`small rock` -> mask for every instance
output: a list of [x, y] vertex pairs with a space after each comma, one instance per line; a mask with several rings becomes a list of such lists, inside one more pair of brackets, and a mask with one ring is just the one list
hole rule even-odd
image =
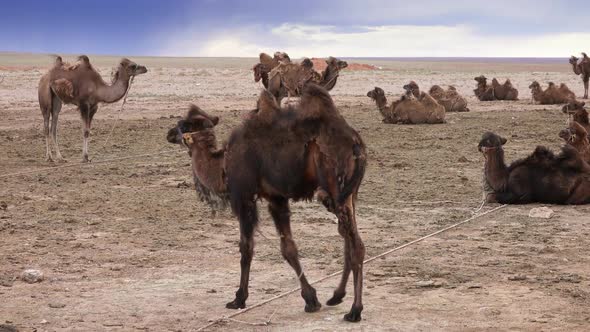
[[208, 293], [216, 293], [218, 292], [214, 289], [211, 289], [206, 292]]
[[419, 281], [416, 283], [416, 287], [421, 288], [428, 288], [435, 287], [435, 282], [431, 280], [427, 280], [425, 281]]
[[478, 284], [473, 284], [466, 287], [469, 289], [478, 289], [482, 288], [482, 286]]
[[0, 210], [7, 210], [8, 206], [6, 202], [2, 201], [0, 203]]
[[520, 281], [528, 279], [526, 275], [518, 274], [516, 275], [510, 276], [509, 275], [508, 280], [513, 281]]
[[469, 162], [471, 161], [464, 156], [460, 156], [462, 157], [459, 157], [458, 162], [465, 163]]
[[46, 320], [44, 318], [41, 322], [40, 320], [40, 324], [46, 324], [50, 323]]
[[49, 303], [48, 307], [49, 306], [51, 308], [58, 308], [56, 309], [65, 308], [66, 306], [66, 305], [62, 303]]
[[530, 218], [538, 218], [549, 219], [554, 215], [554, 211], [552, 209], [545, 207], [540, 207], [538, 208], [534, 208], [530, 210], [529, 215]]
[[42, 272], [38, 270], [30, 269], [26, 269], [21, 275], [21, 280], [23, 281], [31, 284], [40, 282], [44, 280], [44, 276]]

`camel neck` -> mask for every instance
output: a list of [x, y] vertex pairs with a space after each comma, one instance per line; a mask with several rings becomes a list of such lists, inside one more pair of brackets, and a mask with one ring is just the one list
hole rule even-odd
[[502, 148], [497, 148], [490, 151], [485, 152], [485, 158], [484, 173], [486, 180], [491, 187], [495, 191], [502, 191], [505, 187], [507, 182], [508, 172], [504, 159], [504, 152]]
[[580, 67], [579, 64], [575, 63], [571, 63], [571, 64], [573, 68], [573, 70], [576, 75], [580, 75], [582, 72]]
[[225, 184], [223, 167], [224, 155], [223, 151], [217, 149], [216, 137], [212, 129], [201, 131], [191, 134], [194, 142], [191, 146], [192, 166], [194, 173], [203, 185], [211, 191], [217, 194], [223, 193], [227, 191]]
[[123, 98], [129, 86], [130, 77], [120, 77], [124, 75], [118, 75], [114, 83], [110, 85], [105, 85], [98, 88], [98, 94], [101, 101], [107, 103], [113, 103], [118, 101]]

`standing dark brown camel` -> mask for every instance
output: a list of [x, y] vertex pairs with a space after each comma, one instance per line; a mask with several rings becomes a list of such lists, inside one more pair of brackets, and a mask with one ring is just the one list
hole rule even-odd
[[536, 202], [554, 204], [590, 204], [590, 166], [581, 157], [576, 149], [566, 145], [560, 154], [556, 156], [545, 147], [539, 146], [529, 157], [515, 161], [509, 166], [505, 164], [503, 146], [507, 140], [494, 133], [488, 132], [483, 135], [478, 147], [479, 150], [485, 157], [484, 176], [486, 187], [490, 189], [488, 201], [495, 201], [505, 204], [524, 204]]
[[583, 59], [579, 63], [577, 57], [571, 56], [569, 62], [572, 66], [573, 71], [576, 75], [580, 75], [583, 81], [584, 87], [584, 95], [583, 99], [587, 99], [588, 95], [590, 76], [590, 58], [586, 54], [582, 52]]
[[254, 249], [253, 233], [258, 223], [256, 198], [263, 198], [269, 202], [269, 210], [281, 239], [281, 251], [283, 256], [292, 267], [299, 278], [306, 312], [318, 311], [321, 306], [317, 298], [315, 289], [310, 285], [299, 262], [297, 248], [291, 234], [289, 200], [310, 200], [316, 192], [327, 209], [338, 217], [338, 231], [344, 239], [344, 270], [340, 284], [327, 304], [332, 306], [342, 302], [349, 276], [352, 270], [354, 283], [354, 301], [350, 312], [344, 316], [345, 320], [355, 322], [361, 320], [364, 246], [357, 230], [355, 214], [356, 199], [366, 166], [366, 150], [361, 138], [346, 122], [335, 107], [327, 91], [315, 84], [309, 84], [303, 90], [300, 105], [281, 109], [270, 92], [264, 90], [259, 98], [257, 110], [240, 126], [231, 133], [227, 146], [221, 150], [217, 148], [211, 116], [195, 108], [169, 132], [167, 138], [169, 142], [178, 144], [184, 141], [191, 151], [193, 172], [204, 187], [222, 197], [228, 197], [233, 211], [240, 223], [241, 280], [235, 299], [227, 304], [227, 308], [237, 309], [245, 307], [248, 296], [249, 273]]
[[88, 140], [90, 133], [91, 123], [100, 103], [113, 103], [119, 101], [127, 93], [131, 77], [148, 72], [146, 68], [126, 59], [122, 59], [114, 76], [112, 84], [108, 85], [90, 63], [88, 56], [83, 55], [78, 58], [78, 62], [72, 65], [63, 62], [61, 57], [56, 57], [55, 64], [40, 80], [38, 90], [39, 103], [44, 120], [44, 131], [46, 142], [46, 157], [48, 161], [53, 161], [49, 140], [49, 122], [51, 118], [51, 131], [57, 160], [63, 160], [57, 141], [57, 126], [59, 113], [63, 104], [73, 104], [77, 106], [84, 124], [83, 129], [83, 162], [88, 162]]

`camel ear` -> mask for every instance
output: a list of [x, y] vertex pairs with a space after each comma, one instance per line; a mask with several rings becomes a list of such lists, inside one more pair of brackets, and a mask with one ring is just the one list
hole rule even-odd
[[507, 141], [508, 140], [502, 137], [500, 137], [501, 143], [503, 146]]

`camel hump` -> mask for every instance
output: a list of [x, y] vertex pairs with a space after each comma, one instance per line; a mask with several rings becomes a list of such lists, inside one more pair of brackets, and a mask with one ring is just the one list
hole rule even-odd
[[261, 93], [257, 102], [257, 113], [256, 118], [270, 123], [275, 116], [280, 112], [280, 108], [275, 98], [272, 93], [265, 89], [262, 89]]
[[332, 99], [327, 90], [320, 86], [312, 83], [308, 83], [303, 88], [299, 111], [298, 113], [305, 118], [322, 118], [325, 116], [338, 113]]
[[63, 61], [62, 57], [58, 55], [54, 55], [54, 66], [57, 67], [61, 67], [63, 65]]
[[270, 67], [272, 65], [273, 59], [271, 56], [265, 53], [260, 53], [259, 56], [260, 63], [261, 63]]
[[581, 52], [581, 53], [584, 58], [585, 59], [589, 59], [587, 54], [585, 52]]

